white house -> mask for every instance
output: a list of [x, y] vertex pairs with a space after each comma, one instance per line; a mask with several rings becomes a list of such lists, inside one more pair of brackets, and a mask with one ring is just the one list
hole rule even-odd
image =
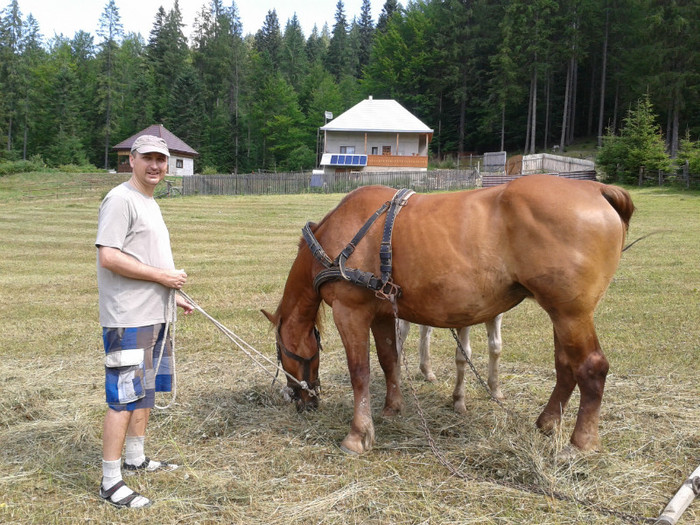
[[428, 146], [434, 131], [394, 100], [375, 100], [371, 96], [346, 111], [320, 128], [323, 134], [323, 149], [320, 162], [320, 169], [314, 173], [332, 174], [346, 172], [427, 171], [428, 163]]
[[131, 136], [113, 147], [117, 152], [118, 156], [118, 162], [117, 171], [120, 173], [128, 173], [132, 171], [129, 162], [129, 153], [134, 142], [140, 135], [153, 135], [163, 138], [168, 146], [170, 154], [168, 169], [168, 174], [173, 176], [194, 175], [194, 158], [200, 154], [171, 132], [161, 124], [159, 125], [152, 125]]

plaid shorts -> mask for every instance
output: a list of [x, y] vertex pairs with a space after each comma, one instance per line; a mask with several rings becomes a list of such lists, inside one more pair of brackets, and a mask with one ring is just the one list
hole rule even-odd
[[109, 407], [117, 411], [126, 410], [131, 411], [142, 408], [153, 408], [155, 403], [155, 392], [170, 392], [172, 388], [172, 350], [170, 338], [166, 337], [165, 346], [159, 369], [153, 370], [158, 363], [166, 325], [162, 323], [148, 326], [131, 328], [103, 328], [103, 340], [105, 351], [105, 383], [106, 401]]

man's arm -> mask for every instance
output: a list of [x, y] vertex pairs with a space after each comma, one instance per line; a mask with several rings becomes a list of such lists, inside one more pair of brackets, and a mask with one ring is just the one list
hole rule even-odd
[[118, 249], [104, 246], [99, 246], [99, 263], [101, 267], [128, 278], [155, 282], [169, 288], [181, 289], [187, 279], [187, 274], [181, 270], [167, 270], [154, 267], [145, 264]]

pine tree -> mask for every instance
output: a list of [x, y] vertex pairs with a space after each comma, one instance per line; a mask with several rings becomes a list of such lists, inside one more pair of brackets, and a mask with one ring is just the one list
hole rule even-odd
[[100, 26], [97, 33], [102, 39], [100, 55], [103, 63], [100, 79], [102, 104], [104, 119], [103, 131], [104, 135], [104, 170], [109, 168], [110, 143], [114, 124], [113, 115], [113, 101], [117, 88], [114, 81], [115, 63], [115, 56], [120, 40], [123, 35], [123, 29], [119, 12], [114, 0], [109, 0], [100, 18]]

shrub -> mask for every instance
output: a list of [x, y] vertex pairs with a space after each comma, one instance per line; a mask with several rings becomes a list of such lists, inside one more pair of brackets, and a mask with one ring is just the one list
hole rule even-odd
[[637, 181], [640, 169], [644, 169], [647, 173], [659, 171], [668, 172], [672, 170], [672, 162], [665, 150], [665, 144], [650, 101], [648, 95], [638, 101], [635, 108], [629, 109], [619, 136], [615, 135], [613, 130], [609, 129], [603, 139], [603, 144], [596, 160], [597, 163], [611, 180], [632, 183]]

